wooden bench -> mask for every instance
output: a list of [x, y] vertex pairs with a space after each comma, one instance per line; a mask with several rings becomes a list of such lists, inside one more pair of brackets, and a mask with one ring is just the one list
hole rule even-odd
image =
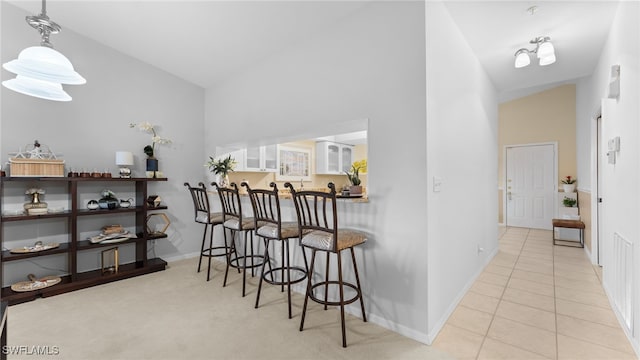
[[[579, 247], [584, 248], [584, 232], [585, 226], [584, 222], [579, 220], [559, 219], [552, 219], [553, 231], [553, 239], [554, 245], [564, 246]], [[555, 236], [555, 227], [562, 228], [579, 229], [580, 234], [579, 237], [579, 242], [568, 240], [557, 239]], [[561, 241], [562, 243], [557, 242]]]

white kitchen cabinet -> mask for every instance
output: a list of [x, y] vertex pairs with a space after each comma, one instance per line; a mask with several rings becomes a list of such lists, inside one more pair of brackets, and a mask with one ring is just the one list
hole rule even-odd
[[228, 153], [224, 153], [220, 155], [215, 158], [217, 160], [223, 160], [229, 156], [231, 156], [231, 158], [235, 160], [236, 164], [234, 168], [234, 171], [245, 171], [245, 150], [247, 149], [242, 149], [234, 151]]
[[328, 141], [318, 141], [316, 144], [316, 174], [343, 174], [349, 171], [353, 162], [353, 145], [342, 144]]
[[273, 145], [262, 146], [256, 147], [252, 147], [245, 149], [244, 158], [243, 171], [254, 172], [277, 172], [277, 145]]

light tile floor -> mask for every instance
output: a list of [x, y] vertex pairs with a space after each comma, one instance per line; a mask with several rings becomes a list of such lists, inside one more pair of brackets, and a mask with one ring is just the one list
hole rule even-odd
[[520, 228], [508, 228], [500, 227], [499, 242], [500, 251], [478, 278], [449, 319], [432, 345], [461, 359], [637, 359], [611, 308], [600, 282], [599, 268], [592, 266], [583, 249], [552, 245], [552, 231]]

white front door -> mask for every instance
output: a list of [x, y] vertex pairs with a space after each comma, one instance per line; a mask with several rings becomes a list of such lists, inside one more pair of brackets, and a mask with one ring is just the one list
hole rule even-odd
[[507, 226], [547, 229], [552, 229], [552, 220], [555, 212], [556, 170], [555, 152], [553, 144], [515, 146], [506, 148], [506, 222]]

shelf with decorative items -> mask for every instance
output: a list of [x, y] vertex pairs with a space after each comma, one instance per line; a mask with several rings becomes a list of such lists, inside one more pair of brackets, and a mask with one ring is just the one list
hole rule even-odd
[[[0, 214], [0, 242], [3, 246], [1, 257], [0, 276], [3, 280], [1, 296], [11, 304], [29, 301], [41, 296], [45, 297], [131, 277], [164, 270], [167, 262], [159, 258], [147, 259], [147, 241], [167, 238], [167, 234], [148, 231], [148, 218], [152, 211], [169, 209], [159, 201], [159, 196], [149, 194], [149, 183], [168, 180], [164, 178], [101, 178], [71, 176], [67, 177], [0, 177]], [[33, 291], [14, 291], [7, 282], [7, 268], [13, 264], [22, 269], [36, 266], [45, 268], [37, 263], [31, 264], [23, 262], [43, 261], [53, 258], [63, 261], [67, 270], [59, 270], [55, 278], [61, 281], [50, 286], [37, 286], [39, 281], [48, 277], [33, 278]], [[91, 250], [98, 251], [115, 246], [132, 246], [133, 258], [118, 266], [116, 271], [106, 272], [93, 266], [81, 270], [80, 262], [90, 263], [93, 259]], [[46, 213], [27, 214], [33, 202], [33, 193], [37, 193], [39, 204], [49, 195], [49, 189], [53, 189]], [[127, 198], [120, 199], [108, 188], [126, 190]], [[92, 230], [96, 223], [106, 224], [97, 236]], [[99, 202], [90, 197], [100, 197], [104, 206], [94, 208], [91, 204]], [[111, 224], [122, 219], [128, 224], [127, 228]], [[27, 205], [19, 203], [21, 196], [31, 196]], [[52, 234], [45, 232], [52, 226], [56, 227]], [[10, 243], [22, 245], [8, 250]], [[31, 238], [24, 234], [36, 234]], [[149, 202], [149, 197], [158, 200]], [[56, 243], [49, 241], [52, 236]], [[46, 230], [41, 234], [40, 227]], [[32, 242], [24, 246], [27, 240]], [[12, 277], [17, 276], [13, 270]]]

